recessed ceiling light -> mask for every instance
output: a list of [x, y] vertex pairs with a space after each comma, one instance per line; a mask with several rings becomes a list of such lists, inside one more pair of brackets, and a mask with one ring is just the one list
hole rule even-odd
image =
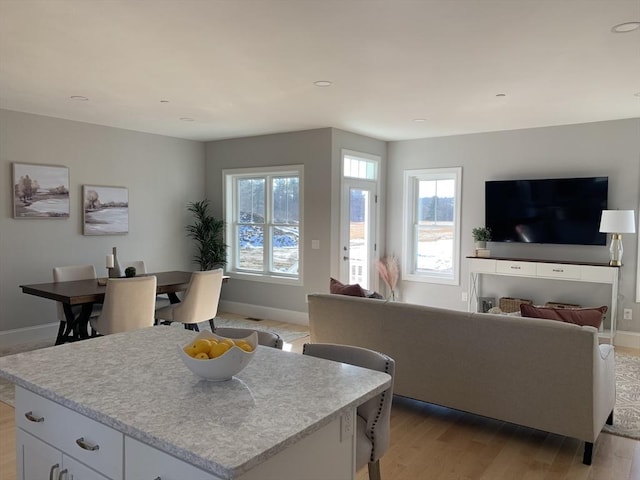
[[193, 122], [194, 120], [193, 118], [187, 117], [181, 117], [180, 120], [182, 121], [189, 122]]
[[640, 26], [640, 22], [636, 21], [632, 21], [634, 22], [627, 22], [616, 25], [612, 27], [611, 31], [614, 33], [627, 33], [635, 30], [639, 28]]
[[323, 81], [315, 81], [314, 84], [315, 86], [322, 87], [328, 87], [332, 86], [332, 83], [334, 82], [325, 80]]
[[412, 122], [421, 123], [426, 122], [426, 119], [424, 118], [416, 118], [412, 120], [414, 121]]
[[499, 93], [494, 96], [498, 97], [506, 97], [506, 94], [504, 93]]
[[88, 101], [89, 99], [87, 97], [75, 95], [70, 97], [71, 99], [79, 101]]

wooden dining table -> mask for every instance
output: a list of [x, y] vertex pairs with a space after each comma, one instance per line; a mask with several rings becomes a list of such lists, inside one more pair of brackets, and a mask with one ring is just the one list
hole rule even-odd
[[[19, 285], [23, 293], [53, 300], [62, 303], [65, 316], [65, 320], [61, 320], [55, 344], [60, 344], [89, 338], [88, 325], [94, 304], [103, 303], [106, 290], [106, 279], [89, 279], [85, 280], [70, 281], [23, 285]], [[182, 271], [166, 271], [168, 272], [151, 273], [139, 276], [155, 276], [157, 280], [156, 294], [167, 294], [171, 303], [179, 303], [179, 299], [176, 293], [186, 290], [190, 280], [192, 272]], [[81, 305], [80, 311], [76, 313], [71, 307]]]

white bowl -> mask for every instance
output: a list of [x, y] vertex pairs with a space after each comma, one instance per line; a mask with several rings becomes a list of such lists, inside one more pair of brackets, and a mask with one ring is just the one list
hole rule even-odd
[[200, 377], [213, 381], [221, 381], [228, 380], [247, 366], [254, 354], [258, 344], [258, 337], [256, 332], [252, 332], [250, 336], [240, 339], [231, 339], [234, 340], [244, 340], [252, 347], [252, 351], [248, 352], [237, 346], [232, 347], [219, 357], [207, 360], [196, 359], [189, 356], [183, 349], [199, 338], [215, 338], [219, 340], [227, 338], [212, 333], [209, 331], [202, 331], [198, 335], [188, 342], [182, 345], [177, 344], [178, 354], [187, 368]]

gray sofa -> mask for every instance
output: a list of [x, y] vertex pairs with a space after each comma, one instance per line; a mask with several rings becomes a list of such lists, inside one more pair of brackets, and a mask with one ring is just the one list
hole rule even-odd
[[327, 294], [313, 294], [308, 296], [310, 337], [311, 342], [349, 344], [377, 350], [395, 359], [394, 394], [408, 397], [585, 441], [583, 462], [590, 465], [593, 445], [605, 423], [612, 423], [615, 398], [615, 364], [613, 346], [598, 344], [597, 329], [557, 321], [457, 311], [397, 302]]

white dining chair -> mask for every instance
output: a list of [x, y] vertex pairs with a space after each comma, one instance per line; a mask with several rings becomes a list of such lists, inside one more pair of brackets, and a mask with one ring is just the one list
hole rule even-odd
[[[94, 265], [83, 264], [85, 265], [75, 265], [59, 267], [54, 267], [52, 272], [53, 274], [53, 280], [56, 284], [58, 282], [71, 281], [93, 279], [97, 279], [96, 271]], [[60, 330], [58, 338], [66, 326], [67, 319], [64, 312], [64, 308], [62, 302], [56, 302], [57, 316], [60, 323]], [[90, 316], [95, 317], [99, 316], [102, 308], [102, 304], [93, 304]], [[81, 313], [82, 305], [70, 306], [73, 315], [77, 317]]]
[[381, 480], [379, 460], [388, 449], [390, 442], [390, 415], [393, 392], [393, 378], [395, 370], [395, 361], [386, 355], [369, 349], [347, 345], [311, 343], [303, 345], [303, 354], [334, 361], [388, 373], [392, 378], [392, 385], [386, 390], [357, 407], [356, 430], [356, 471], [368, 464], [369, 480]]
[[[123, 275], [127, 267], [134, 267], [136, 270], [136, 275], [144, 275], [148, 273], [145, 261], [143, 260], [135, 260], [133, 261], [124, 262], [121, 264], [123, 271]], [[156, 295], [156, 310], [167, 306], [171, 304], [169, 297], [165, 294]]]
[[111, 278], [107, 280], [105, 296], [101, 315], [97, 318], [92, 318], [90, 322], [93, 329], [102, 335], [131, 331], [154, 325], [155, 301], [157, 281], [156, 276], [142, 276], [144, 277], [120, 278]]
[[169, 324], [173, 322], [180, 322], [184, 324], [186, 329], [199, 331], [197, 323], [209, 320], [213, 332], [214, 328], [213, 320], [217, 313], [218, 306], [223, 278], [223, 269], [215, 270], [193, 272], [182, 301], [157, 310], [155, 315], [157, 320], [161, 323]]

